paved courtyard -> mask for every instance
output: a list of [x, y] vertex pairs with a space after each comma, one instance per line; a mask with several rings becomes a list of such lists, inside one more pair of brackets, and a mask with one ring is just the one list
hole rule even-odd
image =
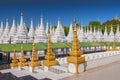
[[[0, 70], [1, 73], [3, 74], [8, 73], [13, 75], [18, 78], [20, 78], [26, 76], [26, 79], [28, 75], [29, 75], [34, 78], [36, 78], [32, 80], [36, 80], [35, 79], [41, 80], [46, 78], [54, 80], [119, 80], [120, 78], [120, 74], [119, 76], [120, 72], [120, 62], [118, 62], [120, 61], [116, 62], [106, 65], [102, 66], [92, 69], [88, 70], [85, 72], [81, 73], [77, 75], [72, 74], [65, 72], [59, 73], [58, 75], [58, 73], [54, 71], [55, 72], [45, 72], [41, 69], [43, 68], [36, 69], [34, 73], [32, 73], [28, 71], [28, 67], [24, 67], [24, 69], [20, 71], [17, 69], [13, 69], [15, 70], [10, 69]], [[65, 66], [60, 66], [63, 67], [65, 68], [67, 66], [63, 65]], [[5, 79], [0, 79], [0, 80], [4, 80]]]

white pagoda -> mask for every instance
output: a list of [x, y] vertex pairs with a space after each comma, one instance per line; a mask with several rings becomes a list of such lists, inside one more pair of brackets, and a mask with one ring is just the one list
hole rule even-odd
[[105, 30], [103, 36], [103, 42], [107, 42], [108, 40], [108, 36], [107, 27], [105, 25]]
[[54, 35], [54, 32], [51, 24], [50, 27], [50, 33], [51, 39]]
[[72, 22], [70, 24], [69, 32], [66, 38], [67, 42], [72, 42], [73, 40], [73, 33]]
[[96, 35], [96, 42], [102, 42], [103, 37], [101, 29], [99, 28]]
[[96, 31], [96, 27], [94, 25], [94, 29], [93, 36], [94, 37], [93, 42], [96, 42], [96, 36], [97, 32]]
[[33, 38], [35, 34], [35, 32], [33, 26], [33, 19], [31, 17], [31, 23], [30, 28], [28, 34], [29, 38], [28, 43], [32, 43], [33, 42]]
[[6, 19], [6, 26], [3, 33], [1, 37], [1, 41], [0, 42], [6, 44], [10, 43], [9, 32], [9, 26], [8, 19]]
[[111, 30], [108, 38], [109, 40], [109, 42], [114, 42], [115, 37], [114, 36], [113, 27], [111, 25]]
[[44, 29], [43, 20], [42, 15], [41, 18], [41, 23], [39, 29], [38, 27], [37, 34], [35, 36], [35, 42], [38, 43], [42, 42], [45, 43], [47, 42], [47, 35]]
[[119, 29], [119, 25], [118, 23], [116, 32], [115, 37], [115, 42], [120, 42], [120, 34]]
[[85, 35], [84, 32], [83, 27], [79, 28], [78, 29], [78, 34], [77, 32], [78, 38], [78, 40], [81, 42], [86, 42], [86, 40], [87, 40]]
[[3, 21], [1, 21], [0, 33], [0, 39], [3, 33], [3, 29], [4, 31], [3, 26]]
[[89, 42], [93, 42], [94, 38], [95, 39], [92, 31], [92, 27], [90, 25], [90, 30], [88, 34], [88, 40]]
[[17, 31], [16, 36], [14, 38], [12, 43], [19, 43], [24, 42], [22, 43], [27, 43], [27, 41], [29, 38], [28, 39], [28, 34], [26, 29], [27, 29], [23, 20], [23, 13], [21, 13], [21, 17], [20, 24]]
[[54, 33], [54, 36], [52, 38], [52, 42], [65, 42], [66, 41], [65, 37], [64, 30], [60, 22], [60, 19], [58, 19], [58, 24], [56, 29]]
[[13, 21], [12, 26], [9, 33], [10, 41], [13, 42], [13, 39], [16, 34], [17, 30], [17, 28], [15, 22], [15, 18], [13, 18]]

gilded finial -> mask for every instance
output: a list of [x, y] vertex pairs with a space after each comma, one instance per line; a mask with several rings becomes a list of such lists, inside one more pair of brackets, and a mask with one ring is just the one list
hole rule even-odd
[[76, 22], [76, 18], [74, 18], [74, 31], [77, 31]]

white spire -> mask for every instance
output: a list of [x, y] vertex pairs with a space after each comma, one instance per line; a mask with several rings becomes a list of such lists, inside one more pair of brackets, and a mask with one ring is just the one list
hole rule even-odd
[[6, 19], [6, 27], [9, 27], [8, 19]]
[[117, 26], [117, 31], [116, 29], [117, 32], [115, 33], [119, 32], [119, 23]]
[[41, 25], [43, 25], [43, 17], [41, 15]]
[[58, 26], [59, 28], [61, 23], [60, 22], [60, 18], [58, 18]]
[[71, 33], [72, 35], [73, 33], [72, 22], [70, 22], [70, 23], [69, 34]]
[[96, 34], [96, 29], [94, 25], [94, 37]]
[[69, 32], [66, 38], [68, 42], [72, 42], [73, 40], [73, 33], [72, 22], [70, 22]]
[[26, 33], [28, 33], [28, 29], [27, 28], [25, 20], [24, 22], [24, 26]]
[[3, 43], [9, 43], [9, 28], [8, 19], [6, 19], [6, 26], [4, 30], [3, 35], [1, 37], [1, 41], [0, 42]]
[[40, 29], [44, 30], [43, 19], [42, 15], [41, 17], [41, 21], [39, 29], [40, 27]]
[[31, 17], [31, 23], [30, 27], [33, 28], [33, 19]]
[[114, 42], [114, 37], [113, 26], [111, 24], [111, 30], [109, 36], [109, 40], [110, 42]]
[[44, 29], [43, 20], [42, 15], [41, 17], [41, 22], [40, 26], [37, 31], [37, 33], [35, 37], [35, 42], [38, 42], [36, 43], [41, 42], [47, 42], [47, 37], [46, 33]]
[[33, 19], [31, 17], [31, 25], [29, 31], [28, 36], [32, 38], [34, 36], [34, 32], [33, 23]]
[[65, 42], [66, 41], [65, 38], [64, 30], [60, 22], [60, 19], [58, 17], [58, 24], [53, 37], [52, 42]]
[[105, 26], [105, 29], [103, 37], [103, 41], [106, 42], [108, 41], [108, 37], [107, 26]]
[[101, 29], [99, 28], [97, 32], [96, 40], [97, 42], [101, 42], [103, 39], [103, 37]]
[[48, 24], [48, 20], [46, 23], [46, 33], [48, 36], [48, 31], [49, 27]]
[[15, 26], [15, 18], [14, 16], [12, 26]]
[[16, 35], [17, 29], [15, 23], [15, 18], [13, 18], [13, 21], [12, 26], [10, 30], [9, 36], [12, 37], [14, 37]]
[[90, 25], [90, 30], [88, 34], [88, 41], [92, 42], [96, 39], [95, 38], [92, 31], [92, 25]]
[[3, 21], [1, 21], [1, 28], [3, 28]]
[[35, 35], [37, 35], [39, 27], [40, 26], [39, 23], [38, 23], [35, 30]]
[[23, 13], [21, 11], [21, 14], [20, 25], [23, 25], [24, 23], [23, 17]]
[[0, 38], [2, 36], [3, 32], [3, 21], [1, 21], [0, 32]]
[[115, 40], [116, 42], [120, 42], [120, 34], [119, 29], [119, 25], [118, 23], [116, 32], [115, 36]]
[[4, 32], [6, 34], [10, 33], [9, 32], [9, 26], [8, 19], [6, 19], [6, 26]]
[[54, 33], [53, 35], [52, 25], [50, 23], [50, 34], [53, 38]]

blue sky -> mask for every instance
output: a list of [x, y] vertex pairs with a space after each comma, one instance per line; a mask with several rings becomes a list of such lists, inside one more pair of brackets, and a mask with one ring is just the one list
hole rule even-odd
[[57, 21], [59, 16], [62, 24], [62, 25], [69, 26], [70, 21], [73, 21], [73, 18], [76, 17], [77, 19], [77, 23], [82, 23], [84, 25], [88, 25], [89, 21], [94, 20], [98, 20], [98, 17], [102, 23], [103, 22], [109, 19], [115, 18], [113, 17], [116, 16], [120, 16], [120, 1], [118, 0], [0, 0], [0, 19], [1, 19], [5, 21], [7, 17], [9, 20], [11, 26], [12, 20], [12, 19], [15, 15], [16, 19], [16, 23], [19, 23], [20, 15], [21, 10], [24, 14], [24, 18], [28, 26], [30, 25], [30, 18], [33, 18], [34, 22], [34, 27], [40, 20], [40, 16], [43, 15], [44, 21], [44, 25], [46, 21], [47, 20], [54, 25], [57, 25]]

